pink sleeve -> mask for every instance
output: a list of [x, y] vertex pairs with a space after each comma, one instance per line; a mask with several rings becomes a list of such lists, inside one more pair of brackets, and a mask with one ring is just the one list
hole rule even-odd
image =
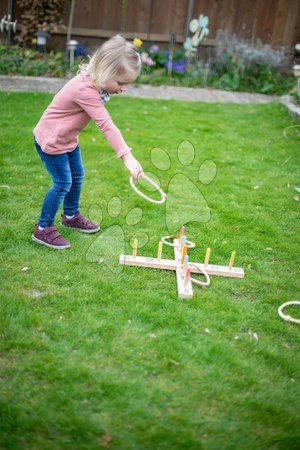
[[92, 85], [80, 90], [75, 102], [80, 106], [97, 125], [115, 152], [118, 157], [121, 157], [131, 152], [131, 149], [126, 143], [120, 131], [113, 122], [108, 112], [102, 103], [99, 92]]

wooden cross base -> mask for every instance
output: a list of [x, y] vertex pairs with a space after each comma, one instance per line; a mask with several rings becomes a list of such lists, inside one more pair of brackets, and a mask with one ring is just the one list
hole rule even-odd
[[[176, 271], [178, 298], [191, 298], [193, 294], [192, 283], [190, 279], [187, 280], [183, 273], [183, 269], [181, 247], [179, 239], [174, 239], [174, 260], [148, 257], [131, 255], [120, 255], [119, 264], [131, 266], [135, 266], [160, 269], [165, 270], [172, 270]], [[244, 278], [244, 272], [243, 268], [216, 265], [201, 263], [190, 263], [189, 267], [192, 273], [200, 273], [201, 269], [205, 271], [209, 275], [213, 275], [237, 278]]]

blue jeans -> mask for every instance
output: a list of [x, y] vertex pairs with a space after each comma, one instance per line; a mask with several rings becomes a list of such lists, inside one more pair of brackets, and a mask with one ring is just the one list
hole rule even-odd
[[79, 144], [73, 151], [55, 155], [44, 153], [38, 143], [34, 140], [35, 145], [40, 157], [52, 180], [53, 185], [48, 191], [44, 199], [41, 213], [38, 224], [42, 227], [47, 227], [53, 225], [56, 213], [63, 200], [63, 209], [65, 214], [70, 216], [79, 211], [79, 202], [82, 184], [84, 177], [84, 169]]

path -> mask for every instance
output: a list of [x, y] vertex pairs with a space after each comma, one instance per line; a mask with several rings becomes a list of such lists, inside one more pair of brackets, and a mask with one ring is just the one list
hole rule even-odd
[[[268, 96], [260, 94], [255, 94], [234, 92], [200, 88], [166, 86], [138, 85], [130, 85], [128, 91], [125, 95], [136, 97], [171, 99], [212, 102], [247, 103], [267, 103], [279, 99], [276, 97]], [[64, 85], [67, 80], [58, 78], [12, 76], [6, 76], [0, 75], [0, 90], [11, 91], [34, 91], [55, 93]]]
[[[243, 104], [256, 103], [266, 103], [278, 101], [284, 104], [293, 113], [300, 116], [300, 108], [296, 106], [291, 102], [291, 98], [287, 96], [282, 97], [248, 93], [242, 92], [235, 92], [204, 88], [195, 88], [185, 87], [141, 85], [138, 84], [129, 86], [128, 91], [125, 95], [135, 97], [148, 98], [171, 99], [190, 101], [212, 102], [235, 103]], [[66, 79], [41, 77], [15, 76], [8, 76], [0, 75], [0, 91], [21, 91], [44, 92], [56, 93], [66, 82]]]

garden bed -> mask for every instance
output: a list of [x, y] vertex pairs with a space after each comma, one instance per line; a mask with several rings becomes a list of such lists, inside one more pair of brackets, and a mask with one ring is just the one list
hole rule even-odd
[[[172, 70], [168, 69], [169, 52], [164, 50], [150, 51], [157, 47], [152, 46], [146, 52], [140, 51], [144, 55], [142, 72], [137, 82], [141, 84], [164, 85], [183, 87], [212, 88], [240, 92], [261, 93], [271, 95], [292, 94], [295, 90], [295, 80], [292, 74], [288, 72], [284, 73], [267, 63], [253, 64], [241, 64], [240, 60], [234, 61], [233, 57], [228, 58], [223, 64], [215, 62], [204, 63], [200, 60], [188, 64], [183, 57], [183, 52], [179, 50], [173, 54]], [[16, 46], [7, 47], [2, 45], [0, 49], [0, 75], [13, 75], [59, 77], [72, 77], [78, 71], [78, 64], [84, 60], [80, 55], [76, 58], [74, 66], [70, 68], [68, 59], [64, 53], [60, 52], [41, 53], [31, 48], [24, 48]]]

